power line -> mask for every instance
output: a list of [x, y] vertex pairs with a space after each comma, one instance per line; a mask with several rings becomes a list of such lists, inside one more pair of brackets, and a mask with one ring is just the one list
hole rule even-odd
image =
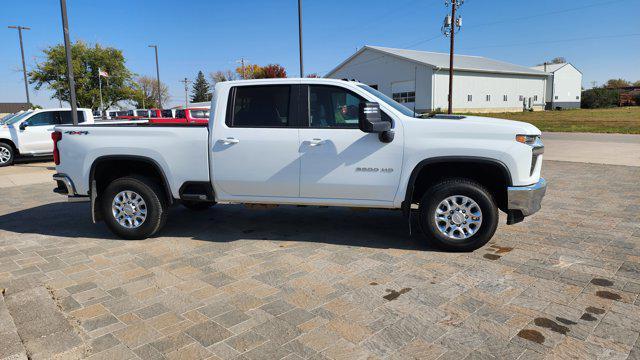
[[594, 7], [606, 5], [622, 1], [623, 0], [614, 0], [593, 4], [577, 7], [541, 13], [518, 17], [514, 17], [507, 19], [500, 20], [491, 22], [478, 24], [469, 26], [466, 28], [474, 28], [512, 22], [526, 20], [534, 18], [565, 13], [584, 9]]
[[525, 43], [517, 43], [498, 45], [493, 45], [476, 47], [464, 48], [468, 50], [487, 48], [493, 48], [514, 47], [521, 46], [542, 44], [559, 43], [577, 41], [581, 41], [598, 39], [627, 37], [640, 36], [640, 33], [633, 33], [629, 34], [620, 34], [599, 36], [585, 37], [564, 39], [529, 42]]

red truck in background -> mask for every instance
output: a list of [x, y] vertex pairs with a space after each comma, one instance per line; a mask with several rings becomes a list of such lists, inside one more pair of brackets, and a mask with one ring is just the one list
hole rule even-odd
[[207, 124], [209, 119], [209, 108], [189, 108], [187, 109], [179, 109], [175, 110], [175, 117], [171, 118], [165, 117], [164, 116], [158, 117], [153, 117], [149, 119], [149, 123], [172, 124]]

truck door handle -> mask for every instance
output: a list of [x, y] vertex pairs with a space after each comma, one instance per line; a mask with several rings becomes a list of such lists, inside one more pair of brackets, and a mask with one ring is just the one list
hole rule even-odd
[[225, 139], [221, 139], [222, 143], [226, 145], [232, 144], [236, 144], [240, 142], [240, 140], [230, 137], [229, 137]]
[[324, 142], [324, 140], [317, 138], [315, 138], [309, 141], [309, 146], [315, 147], [316, 146], [322, 145]]

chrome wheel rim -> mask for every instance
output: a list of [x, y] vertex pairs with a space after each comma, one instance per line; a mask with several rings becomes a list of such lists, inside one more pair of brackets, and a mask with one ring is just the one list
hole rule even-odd
[[7, 163], [10, 160], [11, 156], [9, 149], [2, 147], [0, 147], [0, 163], [5, 164], [3, 163]]
[[440, 202], [435, 210], [434, 217], [436, 226], [442, 235], [453, 240], [465, 240], [477, 233], [481, 226], [482, 222], [482, 211], [476, 201], [469, 197], [461, 195], [454, 195], [448, 197]]
[[114, 198], [112, 202], [112, 214], [115, 220], [122, 226], [129, 229], [137, 228], [143, 224], [146, 219], [147, 213], [147, 205], [143, 198], [137, 192], [126, 190], [118, 193]]

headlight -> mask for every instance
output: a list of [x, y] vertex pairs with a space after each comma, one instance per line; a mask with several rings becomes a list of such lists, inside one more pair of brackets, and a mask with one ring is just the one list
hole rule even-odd
[[515, 140], [518, 142], [532, 146], [536, 145], [536, 143], [540, 141], [540, 136], [538, 135], [516, 135]]

